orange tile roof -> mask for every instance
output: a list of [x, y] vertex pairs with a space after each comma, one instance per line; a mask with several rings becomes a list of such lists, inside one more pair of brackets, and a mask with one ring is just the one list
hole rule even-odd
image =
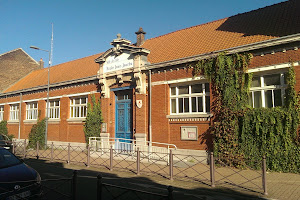
[[[156, 63], [188, 57], [239, 46], [267, 40], [284, 36], [300, 33], [300, 0], [291, 0], [230, 17], [180, 30], [154, 38], [146, 40], [141, 47], [151, 50], [148, 56], [149, 63]], [[55, 83], [82, 78], [96, 75], [99, 68], [98, 64], [93, 61], [102, 54], [95, 55], [76, 60], [51, 67], [50, 74], [50, 82]], [[9, 92], [38, 86], [47, 84], [47, 69], [41, 69], [31, 73], [4, 92]]]
[[157, 63], [211, 52], [262, 41], [293, 34], [300, 33], [300, 0], [291, 0], [289, 1], [280, 3], [256, 10], [204, 24], [195, 26], [150, 39], [146, 40], [142, 46], [143, 47], [150, 50], [150, 54], [148, 56], [148, 61], [151, 63]]
[[[50, 84], [56, 83], [92, 76], [97, 75], [97, 71], [99, 70], [99, 64], [94, 61], [97, 57], [99, 57], [102, 53], [90, 56], [76, 60], [64, 63], [54, 66], [50, 67]], [[9, 92], [23, 89], [30, 88], [43, 85], [47, 85], [48, 69], [45, 68], [34, 71], [22, 79], [11, 87], [3, 92]]]

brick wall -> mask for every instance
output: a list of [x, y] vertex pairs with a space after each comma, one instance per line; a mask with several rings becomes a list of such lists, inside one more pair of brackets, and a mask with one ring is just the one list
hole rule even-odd
[[284, 52], [283, 51], [275, 52], [274, 53], [274, 54], [269, 53], [262, 56], [261, 55], [257, 55], [252, 58], [250, 64], [249, 68], [254, 68], [262, 66], [274, 65], [280, 63], [287, 63], [291, 61], [295, 62], [296, 61], [300, 61], [300, 50], [296, 49], [298, 50], [288, 50]]
[[17, 49], [12, 51], [5, 54], [1, 55], [0, 60], [0, 91], [2, 91], [16, 82], [20, 79], [28, 74], [32, 71], [37, 69], [40, 67], [38, 63], [34, 62], [22, 49]]
[[[49, 94], [51, 100], [52, 97], [57, 97], [60, 101], [60, 120], [48, 120], [48, 141], [78, 142], [85, 142], [85, 136], [83, 130], [84, 121], [70, 121], [70, 99], [67, 95], [82, 93], [88, 93], [92, 91], [96, 91], [97, 87], [94, 83], [90, 84], [86, 84], [61, 88], [59, 89], [51, 90]], [[23, 94], [22, 97], [21, 112], [20, 139], [28, 139], [28, 136], [32, 127], [36, 122], [23, 121], [26, 117], [26, 100], [30, 100], [35, 99], [38, 103], [38, 109], [42, 118], [46, 116], [46, 91], [36, 92], [38, 93]], [[9, 119], [10, 106], [10, 102], [20, 102], [20, 96], [14, 96], [0, 99], [0, 103], [4, 103], [4, 120], [8, 120], [8, 128], [9, 134], [13, 134], [18, 139], [19, 127], [19, 122], [10, 122]], [[95, 94], [96, 98], [101, 97], [99, 92]], [[91, 101], [89, 93], [88, 95], [89, 102]]]
[[[168, 119], [168, 115], [170, 115], [170, 84], [159, 84], [152, 86], [152, 124], [153, 142], [161, 142], [175, 144], [178, 148], [204, 150], [211, 149], [212, 145], [212, 141], [211, 136], [207, 131], [209, 127], [210, 121], [206, 118], [200, 119], [204, 121], [193, 121], [196, 119], [189, 117], [184, 118], [180, 117], [175, 120]], [[193, 77], [193, 69], [186, 66], [177, 66], [170, 69], [162, 70], [155, 70], [152, 76], [152, 82], [168, 81]], [[189, 141], [181, 139], [181, 126], [197, 126], [198, 136], [197, 141]]]

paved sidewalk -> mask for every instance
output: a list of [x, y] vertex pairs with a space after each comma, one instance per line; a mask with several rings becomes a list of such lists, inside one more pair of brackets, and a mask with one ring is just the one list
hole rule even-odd
[[272, 198], [282, 200], [299, 200], [300, 198], [300, 175], [298, 174], [284, 173], [271, 172], [267, 172], [267, 188], [269, 195], [267, 195], [267, 198]]
[[[105, 168], [87, 167], [76, 165], [70, 165], [62, 163], [50, 163], [46, 161], [26, 160], [27, 163], [39, 171], [43, 178], [53, 178], [70, 176], [74, 169], [79, 170], [78, 175], [86, 178], [90, 178], [92, 180], [83, 180], [80, 182], [89, 183], [95, 182], [95, 178], [100, 172], [103, 176], [103, 182], [138, 189], [165, 194], [167, 186], [172, 185], [174, 188], [174, 199], [201, 199], [206, 200], [223, 199], [227, 200], [240, 199], [268, 199], [291, 200], [295, 200], [300, 199], [300, 174], [280, 173], [271, 172], [267, 173], [267, 187], [268, 195], [264, 195], [260, 193], [242, 189], [242, 188], [222, 186], [218, 186], [214, 188], [199, 182], [190, 180], [191, 181], [175, 180], [171, 181], [163, 177], [155, 175], [144, 175], [142, 174], [138, 176], [136, 174], [126, 171], [122, 171], [115, 169], [112, 172]], [[82, 193], [86, 192], [83, 188]], [[84, 187], [91, 187], [85, 185]]]

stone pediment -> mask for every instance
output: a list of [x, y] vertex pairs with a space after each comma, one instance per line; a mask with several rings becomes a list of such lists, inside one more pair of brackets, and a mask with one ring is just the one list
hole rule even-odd
[[115, 47], [113, 47], [106, 51], [106, 52], [96, 59], [95, 58], [95, 62], [100, 64], [104, 63], [109, 56], [118, 56], [125, 52], [133, 55], [138, 54], [147, 56], [150, 52], [150, 50], [144, 48], [133, 46], [130, 41], [122, 38], [119, 38], [120, 36], [119, 34], [117, 39], [115, 39], [110, 43]]
[[133, 82], [136, 88], [136, 92], [145, 93], [146, 89], [145, 78], [142, 74], [142, 70], [144, 69], [146, 64], [149, 64], [147, 60], [147, 55], [151, 52], [147, 49], [143, 48], [132, 45], [130, 41], [122, 38], [118, 33], [117, 39], [115, 39], [110, 43], [113, 47], [109, 49], [95, 60], [96, 63], [99, 63], [99, 69], [98, 73], [99, 83], [101, 86], [101, 91], [102, 95], [108, 98], [109, 96], [109, 88], [114, 84], [121, 84], [125, 81], [129, 82]]
[[95, 59], [95, 62], [101, 64], [105, 62], [107, 57], [112, 56], [112, 55], [117, 56], [125, 52], [127, 52], [134, 55], [135, 54], [141, 54], [146, 56], [146, 55], [150, 53], [150, 50], [144, 48], [131, 46], [129, 45], [123, 45], [118, 48], [113, 47], [108, 50], [99, 57]]

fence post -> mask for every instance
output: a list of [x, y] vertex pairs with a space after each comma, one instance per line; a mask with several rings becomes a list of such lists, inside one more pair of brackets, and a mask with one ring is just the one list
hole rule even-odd
[[102, 200], [102, 177], [100, 173], [98, 176], [97, 174], [97, 200]]
[[264, 195], [268, 195], [267, 191], [267, 187], [266, 174], [266, 158], [264, 154], [262, 161], [262, 184], [264, 192]]
[[169, 166], [170, 180], [173, 180], [173, 155], [172, 150], [170, 150], [169, 157]]
[[72, 189], [71, 187], [72, 195], [72, 200], [76, 200], [77, 186], [76, 188], [77, 184], [77, 170], [75, 170], [73, 171], [72, 182], [72, 187], [71, 185]]
[[70, 143], [68, 143], [68, 158], [67, 163], [70, 164]]
[[39, 141], [37, 141], [36, 146], [36, 157], [38, 161], [39, 158]]
[[140, 175], [140, 151], [138, 146], [137, 151], [137, 175]]
[[51, 146], [51, 156], [50, 161], [53, 162], [53, 146], [54, 146], [52, 141]]
[[114, 170], [113, 169], [113, 149], [111, 145], [110, 147], [110, 171]]
[[215, 175], [214, 171], [215, 173], [214, 163], [214, 159], [213, 152], [210, 152], [210, 161], [209, 159], [210, 163], [210, 173], [211, 187], [215, 187]]
[[26, 140], [25, 138], [23, 145], [24, 145], [23, 148], [23, 159], [25, 159], [26, 155]]
[[173, 200], [173, 187], [172, 186], [168, 186], [167, 191], [168, 189], [168, 200]]
[[15, 146], [16, 144], [13, 140], [12, 145], [12, 153], [15, 154]]
[[88, 143], [87, 148], [87, 167], [91, 166], [90, 165], [90, 146]]

